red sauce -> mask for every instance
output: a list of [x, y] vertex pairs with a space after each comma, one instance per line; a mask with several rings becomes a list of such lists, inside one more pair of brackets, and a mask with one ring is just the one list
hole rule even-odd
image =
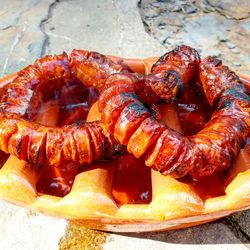
[[117, 162], [117, 167], [115, 171], [113, 182], [112, 194], [114, 198], [118, 204], [146, 204], [150, 202], [152, 197], [151, 182], [151, 172], [150, 168], [146, 167], [142, 158], [138, 159], [133, 156], [129, 154], [120, 157]]
[[89, 110], [92, 104], [97, 101], [98, 97], [98, 93], [92, 88], [85, 88], [81, 83], [76, 81], [77, 82], [75, 82], [69, 86], [64, 86], [61, 91], [59, 99], [60, 101], [59, 106], [60, 104], [60, 112], [59, 117], [58, 126], [68, 125], [68, 124], [80, 122], [85, 121], [86, 118]]
[[250, 134], [248, 138], [247, 137], [246, 147], [248, 151], [249, 155], [250, 153]]
[[7, 154], [2, 151], [0, 151], [0, 169], [2, 167], [8, 158], [9, 156], [9, 154]]
[[75, 163], [69, 162], [68, 163], [64, 163], [60, 165], [60, 168], [53, 167], [46, 164], [43, 166], [42, 171], [36, 184], [37, 191], [40, 193], [43, 193], [57, 196], [62, 197], [69, 193], [71, 189], [75, 176], [76, 176], [79, 165]]
[[180, 180], [188, 184], [192, 185], [196, 193], [199, 195], [201, 199], [205, 200], [209, 198], [225, 195], [225, 191], [224, 180], [223, 175], [219, 172], [215, 172], [210, 176], [203, 177], [198, 180], [195, 180], [188, 176], [185, 177]]
[[[59, 99], [60, 112], [59, 113], [58, 126], [68, 125], [72, 123], [83, 122], [86, 118], [89, 110], [92, 104], [97, 100], [98, 96], [97, 92], [91, 88], [85, 88], [81, 83], [76, 81], [76, 82], [66, 85], [62, 88], [60, 93], [55, 93], [55, 97]], [[64, 162], [58, 168], [50, 166], [46, 164], [42, 167], [42, 170], [38, 179], [36, 186], [38, 192], [57, 196], [62, 197], [69, 193], [70, 191], [75, 177], [78, 172], [79, 164], [70, 162]]]
[[205, 97], [202, 95], [196, 86], [191, 85], [191, 86], [184, 88], [184, 91], [182, 97], [178, 100], [177, 104], [177, 108], [179, 119], [182, 129], [183, 134], [187, 135], [191, 135], [195, 134], [203, 128], [205, 124], [209, 119], [210, 117], [211, 111]]

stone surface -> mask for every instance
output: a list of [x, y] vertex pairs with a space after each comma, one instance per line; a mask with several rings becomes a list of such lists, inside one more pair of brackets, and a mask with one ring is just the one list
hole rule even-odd
[[240, 20], [245, 19], [249, 17], [250, 9], [250, 5], [248, 0], [229, 1], [209, 0], [207, 1], [207, 5], [208, 4], [214, 7], [215, 7], [216, 10], [223, 15], [225, 15], [225, 17], [234, 19], [236, 20]]
[[[64, 51], [68, 52], [75, 48], [81, 48], [128, 57], [144, 57], [160, 55], [177, 44], [184, 42], [200, 49], [203, 55], [210, 54], [220, 55], [238, 71], [247, 72], [249, 65], [249, 41], [250, 26], [247, 13], [248, 4], [241, 15], [233, 7], [227, 9], [227, 14], [221, 14], [224, 7], [217, 1], [202, 2], [194, 1], [141, 1], [140, 6], [140, 12], [147, 31], [146, 34], [137, 6], [137, 0], [113, 0], [101, 1], [95, 0], [75, 1], [30, 0], [22, 1], [16, 0], [8, 1], [0, 0], [1, 7], [0, 12], [0, 72], [1, 76], [11, 73], [32, 62], [39, 57], [49, 53], [54, 54]], [[246, 249], [249, 242], [249, 212], [239, 213], [228, 219], [192, 228], [168, 232], [136, 234], [109, 234], [87, 229], [79, 226], [66, 225], [65, 221], [37, 214], [1, 201], [0, 206], [0, 249], [74, 249], [145, 249], [195, 249]], [[229, 20], [225, 15], [234, 18]]]
[[151, 0], [142, 0], [139, 2], [140, 12], [146, 31], [162, 44], [169, 50], [176, 46], [183, 43], [192, 46], [200, 51], [202, 56], [213, 55], [220, 57], [223, 62], [239, 73], [246, 74], [250, 74], [250, 45], [249, 41], [250, 37], [250, 20], [249, 16], [250, 8], [249, 0], [227, 1], [211, 0], [207, 1], [201, 0], [171, 1]]
[[[196, 244], [194, 245], [203, 244], [235, 244], [240, 243], [239, 239], [235, 238], [235, 236], [229, 228], [228, 226], [223, 223], [223, 220], [207, 224], [196, 227], [165, 232], [160, 232], [148, 234], [146, 233], [140, 233], [137, 237], [141, 239], [146, 239], [155, 240], [163, 242], [167, 242], [173, 244]], [[134, 234], [125, 234], [128, 236], [132, 236]]]
[[41, 29], [41, 24], [48, 16], [48, 12], [49, 6], [54, 2], [51, 0], [45, 0], [41, 1], [37, 0], [19, 1], [16, 0], [12, 1], [8, 1], [0, 0], [1, 7], [0, 14], [0, 34], [1, 38], [0, 43], [0, 73], [0, 77], [1, 77], [19, 69], [32, 62], [37, 58], [41, 56], [43, 52], [43, 45], [46, 37]]
[[33, 250], [58, 249], [58, 243], [61, 237], [63, 236], [66, 224], [65, 220], [58, 219], [35, 213], [19, 207], [0, 201], [0, 221], [1, 225], [0, 230], [0, 249], [17, 250]]
[[250, 238], [250, 210], [242, 212], [241, 213], [237, 213], [229, 217], [228, 218], [229, 222], [231, 222], [233, 227], [237, 229], [237, 231], [242, 230], [243, 233], [249, 238]]
[[[69, 52], [74, 48], [80, 48], [97, 51], [106, 54], [112, 54], [125, 57], [135, 57], [142, 58], [157, 55], [161, 55], [165, 49], [145, 32], [136, 7], [137, 1], [131, 0], [121, 1], [123, 0], [107, 1], [95, 1], [87, 0], [83, 2], [80, 0], [75, 0], [73, 5], [71, 1], [64, 1], [54, 4], [51, 13], [51, 17], [44, 24], [44, 30], [48, 37], [48, 43], [46, 47], [46, 53], [60, 53], [63, 51]], [[66, 25], [65, 14], [65, 10], [69, 19]]]
[[194, 228], [173, 231], [162, 233], [140, 234], [128, 234], [127, 236], [115, 235], [111, 235], [107, 240], [104, 246], [104, 250], [116, 249], [123, 250], [131, 249], [132, 250], [136, 249], [143, 250], [159, 250], [168, 249], [173, 250], [182, 249], [189, 250], [204, 249], [229, 250], [234, 249], [245, 250], [249, 249], [250, 245], [237, 244], [235, 240], [234, 236], [230, 230], [219, 223], [212, 223], [207, 225], [201, 226]]
[[[136, 7], [137, 2], [132, 0], [128, 1], [85, 1], [75, 0], [73, 4], [71, 1], [57, 1], [47, 0], [9, 1], [0, 0], [3, 6], [0, 11], [0, 34], [1, 38], [0, 43], [1, 48], [0, 55], [0, 77], [22, 68], [26, 65], [31, 63], [37, 58], [47, 54], [61, 53], [64, 51], [69, 52], [74, 48], [94, 50], [104, 53], [130, 57], [144, 57], [163, 54], [164, 49], [160, 44], [151, 42], [153, 39], [145, 32]], [[135, 48], [137, 48], [137, 53], [133, 53]], [[68, 19], [66, 18], [66, 12]]]

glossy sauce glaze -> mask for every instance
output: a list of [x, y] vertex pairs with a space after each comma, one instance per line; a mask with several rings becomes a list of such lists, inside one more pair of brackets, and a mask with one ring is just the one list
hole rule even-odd
[[206, 123], [210, 118], [212, 111], [205, 97], [201, 92], [196, 85], [191, 85], [189, 86], [184, 88], [183, 94], [182, 95], [178, 101], [177, 99], [177, 109], [178, 115], [182, 130], [183, 135], [193, 135], [195, 134], [203, 128]]
[[[193, 135], [199, 132], [210, 118], [212, 110], [209, 106], [205, 97], [200, 91], [196, 85], [192, 85], [188, 87], [184, 88], [183, 96], [177, 101], [177, 107], [178, 115], [182, 130], [183, 134], [188, 135]], [[210, 176], [200, 178], [199, 180], [192, 179], [190, 176], [185, 176], [179, 180], [188, 184], [192, 185], [197, 194], [204, 200], [208, 198], [220, 196], [225, 194], [224, 178], [221, 172], [216, 171], [215, 173]]]
[[[91, 88], [85, 88], [80, 82], [76, 81], [75, 82], [65, 85], [59, 93], [55, 93], [55, 98], [59, 100], [59, 109], [58, 126], [69, 125], [67, 124], [77, 123], [85, 121], [89, 110], [92, 104], [97, 100], [98, 96], [97, 92]], [[46, 164], [42, 167], [36, 186], [38, 192], [57, 196], [62, 197], [69, 193], [70, 191], [75, 177], [78, 172], [79, 164], [70, 162], [65, 162], [59, 166], [61, 167], [56, 167], [50, 166]]]
[[1, 168], [4, 164], [9, 156], [9, 154], [7, 154], [2, 151], [0, 151], [0, 170]]
[[61, 91], [59, 100], [60, 112], [59, 117], [58, 126], [61, 126], [79, 122], [85, 121], [86, 118], [89, 110], [92, 104], [98, 99], [98, 95], [97, 91], [92, 88], [85, 88], [80, 82], [76, 81], [74, 83], [67, 86], [67, 85], [63, 87]]
[[73, 182], [78, 170], [79, 165], [75, 163], [69, 162], [67, 162], [60, 165], [60, 168], [53, 167], [46, 164], [44, 165], [41, 173], [36, 184], [37, 191], [40, 193], [43, 193], [57, 196], [62, 197], [69, 193], [71, 189]]
[[[138, 159], [127, 153], [116, 159], [116, 165], [113, 179], [112, 192], [113, 198], [119, 205], [126, 204], [149, 204], [152, 198], [151, 173], [150, 168], [146, 167], [144, 163], [144, 159]], [[189, 88], [185, 88], [183, 95], [177, 102], [176, 107], [182, 131], [185, 135], [191, 135], [196, 133], [204, 127], [205, 123], [209, 120], [212, 109], [207, 108], [208, 104], [203, 95], [201, 95], [196, 87], [192, 86]], [[60, 104], [59, 125], [64, 125], [76, 122], [81, 122], [85, 121], [88, 112], [93, 102], [97, 100], [98, 96], [96, 92], [92, 89], [82, 87], [79, 83], [75, 83], [73, 86], [63, 88], [60, 97]], [[75, 177], [78, 172], [84, 171], [84, 167], [79, 168], [78, 164], [66, 163], [58, 169], [50, 166], [45, 165], [41, 173], [37, 183], [37, 188], [38, 192], [62, 197], [69, 193]], [[193, 187], [198, 195], [203, 199], [224, 195], [225, 191], [224, 181], [222, 173], [216, 172], [211, 176], [196, 180], [192, 179], [188, 176], [181, 179], [179, 181], [187, 183]], [[250, 153], [250, 137], [247, 141], [247, 146]]]
[[198, 180], [193, 180], [190, 182], [194, 188], [197, 194], [204, 200], [208, 199], [209, 198], [221, 196], [225, 194], [224, 178], [221, 172], [215, 172], [210, 176], [204, 177]]
[[119, 205], [126, 204], [146, 204], [150, 202], [152, 197], [151, 178], [151, 172], [150, 168], [146, 167], [143, 158], [136, 159], [133, 155], [127, 153], [120, 157], [117, 161], [113, 182], [112, 194], [115, 200]]
[[221, 196], [225, 194], [225, 189], [226, 187], [224, 183], [224, 177], [222, 173], [217, 171], [212, 174], [212, 175], [200, 178], [199, 180], [194, 179], [189, 176], [186, 176], [178, 180], [180, 181], [188, 184], [192, 186], [195, 191], [200, 197], [203, 201], [209, 198]]

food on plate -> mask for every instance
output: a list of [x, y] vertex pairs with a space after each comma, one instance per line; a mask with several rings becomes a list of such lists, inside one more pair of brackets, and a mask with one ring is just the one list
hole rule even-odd
[[[85, 87], [91, 87], [101, 91], [109, 85], [107, 78], [110, 76], [116, 78], [118, 72], [123, 72], [122, 78], [129, 77], [131, 80], [129, 84], [121, 86], [122, 79], [118, 79], [119, 83], [119, 92], [122, 88], [127, 93], [129, 93], [129, 88], [133, 88], [135, 82], [136, 84], [136, 93], [149, 103], [155, 102], [159, 99], [158, 95], [165, 99], [169, 100], [176, 97], [182, 88], [182, 80], [178, 74], [174, 71], [169, 70], [166, 75], [161, 75], [161, 70], [155, 75], [144, 76], [131, 73], [125, 73], [129, 70], [126, 64], [120, 59], [112, 60], [105, 56], [98, 53], [79, 50], [75, 50], [68, 56], [65, 52], [61, 55], [49, 56], [39, 59], [32, 65], [30, 65], [22, 70], [1, 89], [0, 108], [0, 114], [1, 118], [0, 127], [0, 149], [5, 152], [11, 154], [36, 166], [40, 166], [47, 161], [50, 165], [59, 166], [62, 161], [76, 161], [80, 164], [89, 164], [97, 160], [107, 159], [120, 150], [120, 147], [106, 131], [100, 121], [81, 124], [72, 124], [54, 128], [43, 126], [36, 122], [32, 121], [37, 114], [42, 103], [52, 97], [56, 90], [60, 89], [66, 84], [72, 83], [76, 80], [80, 81]], [[114, 95], [114, 88], [109, 88], [109, 95]], [[163, 64], [170, 64], [170, 60], [166, 59]], [[158, 63], [159, 68], [163, 63]]]
[[[246, 91], [238, 76], [214, 57], [208, 57], [201, 61], [197, 51], [190, 47], [182, 45], [162, 56], [153, 66], [150, 74], [144, 75], [131, 72], [125, 61], [117, 58], [111, 59], [98, 53], [79, 50], [73, 50], [69, 57], [65, 52], [61, 55], [49, 56], [39, 59], [33, 64], [18, 72], [17, 76], [10, 79], [6, 85], [1, 88], [0, 111], [1, 120], [0, 125], [0, 149], [36, 166], [40, 166], [46, 162], [50, 165], [59, 166], [62, 161], [70, 161], [77, 162], [81, 165], [90, 163], [94, 161], [108, 159], [121, 150], [121, 145], [127, 145], [127, 150], [137, 158], [143, 157], [147, 166], [151, 167], [165, 175], [169, 174], [175, 178], [179, 178], [189, 174], [195, 178], [210, 175], [216, 170], [226, 169], [237, 155], [239, 151], [245, 144], [248, 132], [250, 101]], [[99, 121], [71, 124], [53, 128], [39, 124], [33, 121], [42, 103], [52, 97], [56, 90], [61, 88], [66, 84], [72, 84], [75, 80], [80, 81], [85, 87], [93, 87], [101, 93], [98, 103], [102, 119]], [[155, 104], [160, 101], [174, 102], [182, 94], [183, 88], [187, 88], [191, 81], [196, 79], [210, 106], [214, 107], [214, 111], [210, 120], [203, 129], [194, 135], [187, 136], [175, 131], [159, 120], [152, 110]], [[147, 108], [143, 105], [151, 106], [151, 111]]]
[[[0, 105], [1, 109], [0, 134], [0, 146], [7, 149], [4, 153], [0, 148], [0, 197], [15, 203], [37, 210], [83, 223], [93, 228], [115, 231], [146, 231], [184, 227], [207, 222], [249, 207], [249, 191], [247, 187], [249, 180], [249, 132], [247, 140], [245, 134], [249, 129], [249, 97], [236, 75], [212, 56], [201, 61], [197, 52], [188, 46], [181, 46], [159, 58], [135, 59], [123, 59], [113, 56], [104, 56], [94, 52], [74, 50], [71, 55], [48, 56], [19, 72], [0, 79]], [[189, 149], [193, 152], [194, 147], [202, 158], [200, 167], [187, 168], [186, 155]], [[169, 166], [159, 165], [159, 169], [164, 175], [145, 165], [147, 155], [155, 152], [152, 159], [155, 164], [169, 162]], [[183, 177], [176, 176], [173, 171], [171, 176], [166, 174], [173, 166], [177, 167]], [[176, 140], [173, 148], [160, 142], [165, 142], [169, 140]], [[13, 155], [9, 155], [9, 149], [27, 161], [19, 160]], [[241, 77], [248, 91], [250, 86], [247, 78]], [[244, 146], [246, 140], [246, 147], [237, 155], [240, 148]], [[173, 157], [166, 158], [167, 153], [171, 154], [173, 149]], [[51, 144], [44, 149], [44, 142]], [[232, 167], [226, 169], [230, 160]], [[172, 136], [167, 138], [166, 133]], [[178, 164], [183, 160], [183, 165]]]

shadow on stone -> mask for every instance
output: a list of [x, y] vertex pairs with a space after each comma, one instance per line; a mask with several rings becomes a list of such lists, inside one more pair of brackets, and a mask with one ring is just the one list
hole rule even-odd
[[241, 237], [235, 235], [226, 224], [225, 220], [219, 220], [219, 221], [206, 224], [190, 228], [176, 230], [163, 232], [158, 232], [140, 233], [134, 234], [136, 233], [126, 233], [118, 234], [124, 236], [133, 237], [158, 241], [177, 244], [195, 244], [199, 245], [200, 244], [230, 244], [249, 243], [249, 240], [245, 237], [241, 235]]

